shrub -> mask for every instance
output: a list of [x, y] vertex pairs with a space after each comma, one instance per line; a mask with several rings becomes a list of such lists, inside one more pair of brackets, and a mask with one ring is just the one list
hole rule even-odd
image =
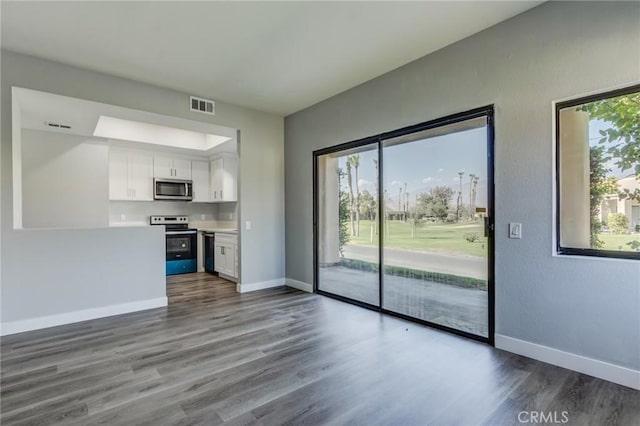
[[[487, 291], [487, 282], [486, 280], [428, 271], [418, 270], [402, 267], [385, 265], [384, 270], [384, 275], [389, 275], [415, 279], [425, 281], [429, 281], [458, 287], [475, 289]], [[359, 260], [342, 258], [339, 264], [344, 267], [361, 271], [378, 273], [379, 268], [378, 264]]]
[[607, 219], [609, 229], [611, 233], [616, 234], [624, 234], [628, 233], [629, 226], [629, 222], [627, 216], [622, 213], [612, 213], [608, 215], [608, 221]]
[[467, 233], [463, 234], [464, 239], [470, 243], [473, 243], [480, 240], [480, 235], [476, 232], [470, 232], [472, 233]]

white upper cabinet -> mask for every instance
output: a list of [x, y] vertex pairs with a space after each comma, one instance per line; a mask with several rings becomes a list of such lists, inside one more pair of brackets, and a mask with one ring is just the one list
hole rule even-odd
[[188, 180], [192, 179], [192, 162], [189, 160], [167, 157], [155, 156], [153, 159], [153, 174], [155, 178], [182, 179]]
[[109, 196], [110, 200], [125, 200], [146, 201], [153, 200], [153, 156], [131, 152], [116, 150], [110, 150], [109, 155]]
[[192, 179], [192, 160], [177, 159], [173, 159], [174, 172], [175, 171], [174, 177], [178, 179], [183, 179], [188, 180]]
[[224, 155], [211, 160], [211, 190], [212, 198], [214, 202], [230, 202], [237, 201], [237, 158], [232, 155]]
[[210, 189], [210, 166], [209, 161], [194, 161], [192, 163], [193, 198], [192, 202], [209, 202], [213, 201], [212, 195], [213, 195]]
[[129, 156], [128, 169], [128, 178], [129, 186], [133, 191], [133, 198], [136, 200], [153, 200], [153, 160], [152, 156], [135, 154]]

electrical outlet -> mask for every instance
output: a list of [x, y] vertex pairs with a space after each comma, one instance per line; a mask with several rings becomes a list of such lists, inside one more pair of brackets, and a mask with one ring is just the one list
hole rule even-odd
[[522, 237], [522, 224], [520, 223], [509, 223], [509, 238], [516, 239], [521, 239]]
[[246, 221], [245, 226], [246, 230], [251, 230], [252, 225], [251, 222], [252, 221]]
[[200, 215], [200, 220], [204, 221], [205, 219], [205, 215], [203, 214]]
[[124, 222], [125, 220], [126, 222], [126, 216], [125, 214], [121, 214], [120, 217], [120, 221]]

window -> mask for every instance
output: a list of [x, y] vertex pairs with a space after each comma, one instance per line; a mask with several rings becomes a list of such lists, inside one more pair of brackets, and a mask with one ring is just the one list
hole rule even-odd
[[640, 259], [640, 84], [620, 90], [573, 100], [556, 104], [557, 212], [557, 250], [559, 254], [567, 254], [636, 259]]

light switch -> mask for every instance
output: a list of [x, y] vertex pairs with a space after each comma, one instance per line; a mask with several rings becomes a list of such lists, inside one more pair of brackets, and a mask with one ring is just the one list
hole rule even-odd
[[520, 223], [509, 223], [509, 238], [516, 239], [521, 239], [522, 237], [522, 224]]
[[251, 230], [252, 224], [251, 226], [251, 221], [246, 221], [245, 226], [246, 230]]
[[125, 214], [121, 214], [120, 216], [120, 220], [123, 222], [126, 221], [126, 216]]
[[202, 214], [200, 215], [200, 219], [204, 221], [205, 220], [205, 216], [206, 215]]

